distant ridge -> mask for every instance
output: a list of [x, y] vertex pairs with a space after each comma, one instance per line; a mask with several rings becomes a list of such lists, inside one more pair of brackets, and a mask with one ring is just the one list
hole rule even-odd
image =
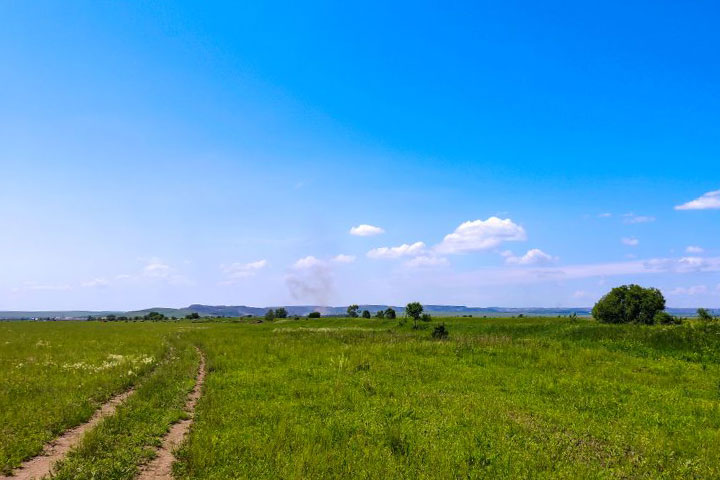
[[[250, 315], [257, 316], [262, 315], [269, 309], [281, 306], [256, 307], [240, 305], [236, 306], [193, 304], [184, 308], [157, 307], [130, 311], [0, 311], [0, 319], [11, 320], [49, 318], [62, 320], [83, 319], [90, 317], [102, 317], [110, 315], [135, 317], [143, 316], [151, 312], [157, 312], [169, 317], [176, 317], [181, 318], [193, 313], [210, 317], [238, 317]], [[581, 316], [590, 316], [591, 307], [552, 308], [534, 307], [517, 308], [509, 307], [470, 307], [459, 305], [425, 305], [425, 310], [429, 313], [437, 315], [509, 316], [526, 315], [546, 316], [569, 315], [574, 313]], [[347, 306], [292, 305], [283, 307], [287, 310], [289, 315], [295, 315], [304, 316], [313, 311], [318, 311], [326, 315], [340, 316], [346, 314]], [[667, 308], [668, 312], [674, 315], [685, 316], [693, 316], [697, 313], [695, 308]], [[389, 305], [366, 304], [359, 305], [360, 311], [367, 310], [373, 314], [379, 310], [386, 310]], [[404, 307], [392, 306], [401, 315], [404, 311]], [[709, 309], [714, 314], [720, 314], [720, 309]]]

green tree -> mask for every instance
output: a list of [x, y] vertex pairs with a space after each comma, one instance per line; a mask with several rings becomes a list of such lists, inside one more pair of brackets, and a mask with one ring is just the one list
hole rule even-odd
[[369, 310], [365, 309], [362, 313], [362, 318], [368, 319], [371, 318], [371, 314], [370, 314]]
[[381, 309], [376, 312], [375, 317], [381, 319], [385, 317], [385, 311]]
[[697, 311], [697, 315], [700, 321], [711, 321], [715, 320], [715, 316], [714, 318], [707, 309], [703, 308], [698, 308]]
[[614, 288], [597, 302], [592, 310], [592, 314], [595, 319], [604, 323], [630, 323], [653, 324], [657, 313], [665, 309], [665, 300], [661, 292], [654, 288], [644, 288], [638, 285], [632, 284]]
[[395, 319], [396, 317], [396, 311], [391, 307], [389, 307], [385, 310], [384, 315], [385, 317], [389, 319]]
[[287, 310], [283, 307], [282, 307], [275, 309], [274, 313], [276, 318], [282, 319], [287, 318], [288, 314]]
[[274, 321], [275, 317], [275, 312], [273, 309], [269, 309], [265, 314], [264, 317], [265, 321], [269, 321], [270, 322]]
[[406, 305], [405, 311], [406, 315], [412, 318], [414, 323], [413, 328], [417, 329], [417, 323], [421, 316], [423, 312], [423, 306], [418, 302], [411, 302]]
[[159, 312], [151, 311], [143, 317], [144, 320], [149, 321], [160, 321], [165, 320], [165, 316]]
[[353, 304], [347, 307], [347, 314], [349, 317], [354, 318], [358, 317], [358, 314], [359, 306], [355, 304]]
[[199, 319], [200, 317], [198, 313], [197, 312], [193, 312], [185, 316], [186, 319]]
[[315, 311], [308, 313], [308, 318], [319, 318], [321, 317], [321, 313], [316, 311]]

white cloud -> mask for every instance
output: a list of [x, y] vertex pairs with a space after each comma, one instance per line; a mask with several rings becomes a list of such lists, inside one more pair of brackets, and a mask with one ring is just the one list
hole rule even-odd
[[608, 218], [612, 217], [612, 213], [607, 212], [605, 213], [598, 214], [598, 218]]
[[632, 224], [647, 223], [654, 222], [657, 218], [650, 216], [639, 216], [632, 213], [628, 213], [623, 215], [623, 222], [627, 224]]
[[720, 209], [720, 190], [708, 192], [696, 199], [675, 207], [675, 210], [697, 210], [716, 209]]
[[626, 237], [621, 239], [621, 242], [625, 245], [630, 246], [634, 246], [632, 247], [639, 245], [639, 240], [635, 238], [628, 238]]
[[267, 266], [267, 262], [264, 258], [253, 262], [245, 263], [237, 262], [225, 265], [226, 264], [221, 265], [220, 268], [227, 278], [226, 280], [220, 283], [225, 285], [234, 283], [238, 280], [256, 275], [257, 272]]
[[425, 251], [426, 246], [424, 242], [416, 242], [412, 244], [405, 244], [395, 247], [383, 247], [372, 249], [366, 254], [370, 258], [378, 259], [383, 258], [398, 258], [404, 256], [412, 256], [419, 255]]
[[84, 287], [91, 288], [102, 288], [107, 287], [111, 284], [106, 279], [102, 278], [97, 278], [87, 282], [85, 282], [81, 285]]
[[431, 255], [422, 255], [411, 259], [404, 263], [409, 267], [421, 267], [444, 266], [449, 265], [449, 261], [445, 258]]
[[376, 226], [365, 224], [360, 224], [362, 225], [355, 226], [350, 229], [350, 234], [357, 236], [372, 236], [381, 234], [385, 232], [382, 228]]
[[166, 278], [170, 275], [172, 270], [170, 266], [162, 262], [158, 258], [150, 259], [146, 266], [142, 270], [142, 275], [147, 277], [162, 278]]
[[697, 254], [699, 254], [704, 253], [704, 249], [702, 247], [698, 246], [688, 246], [686, 249], [686, 253]]
[[682, 257], [678, 259], [651, 259], [644, 262], [647, 268], [655, 271], [662, 272], [692, 273], [693, 272], [710, 272], [720, 270], [720, 257], [711, 258], [691, 257]]
[[501, 219], [494, 216], [484, 220], [467, 221], [458, 226], [454, 232], [445, 236], [443, 240], [435, 249], [441, 253], [453, 254], [485, 250], [496, 247], [505, 241], [526, 241], [526, 233], [522, 226], [517, 225], [510, 219]]
[[691, 296], [704, 294], [708, 292], [708, 288], [704, 285], [695, 285], [697, 286], [686, 287], [688, 288], [682, 287], [678, 287], [674, 289], [670, 292], [670, 295], [687, 295]]
[[309, 269], [320, 266], [325, 266], [327, 263], [311, 255], [297, 260], [293, 265], [293, 268], [300, 270]]
[[23, 291], [64, 291], [69, 290], [72, 288], [70, 285], [64, 284], [55, 285], [49, 284], [39, 284], [32, 282], [27, 282], [20, 287], [14, 287], [11, 291], [15, 293]]
[[164, 262], [156, 256], [146, 260], [146, 264], [142, 269], [139, 275], [126, 277], [130, 279], [136, 279], [143, 278], [157, 280], [162, 280], [172, 285], [191, 285], [194, 283], [184, 275], [177, 272], [177, 269]]
[[523, 268], [489, 267], [470, 272], [434, 277], [438, 281], [457, 286], [476, 287], [481, 286], [516, 285], [567, 281], [586, 278], [598, 278], [603, 279], [616, 276], [632, 276], [634, 280], [640, 275], [666, 274], [670, 273], [683, 274], [703, 272], [720, 272], [720, 257], [700, 259], [689, 257], [681, 258], [658, 258], [610, 263], [566, 265], [561, 267], [545, 266]]
[[515, 256], [509, 251], [502, 252], [501, 255], [505, 257], [507, 263], [517, 265], [546, 265], [551, 264], [557, 261], [557, 257], [554, 257], [546, 253], [539, 249], [529, 249], [524, 255], [519, 257]]
[[332, 262], [339, 263], [344, 263], [342, 264], [352, 263], [356, 260], [356, 256], [352, 255], [339, 254], [332, 258]]

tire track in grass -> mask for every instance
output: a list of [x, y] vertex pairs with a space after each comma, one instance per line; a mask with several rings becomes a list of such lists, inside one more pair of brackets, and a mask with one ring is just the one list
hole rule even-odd
[[206, 368], [205, 355], [196, 347], [200, 358], [200, 362], [195, 385], [192, 391], [188, 396], [185, 408], [188, 418], [182, 420], [172, 425], [170, 429], [163, 439], [162, 444], [156, 452], [156, 457], [142, 468], [137, 480], [170, 480], [173, 478], [172, 471], [172, 466], [175, 461], [174, 451], [182, 444], [189, 430], [193, 420], [194, 411], [201, 394], [202, 387], [206, 373]]
[[90, 419], [86, 422], [68, 430], [58, 437], [46, 444], [42, 453], [22, 463], [20, 467], [14, 470], [12, 476], [0, 476], [0, 480], [25, 480], [40, 479], [50, 474], [53, 465], [64, 458], [71, 449], [78, 444], [85, 432], [95, 427], [103, 418], [113, 415], [118, 406], [125, 402], [135, 391], [134, 387], [113, 397], [96, 410]]

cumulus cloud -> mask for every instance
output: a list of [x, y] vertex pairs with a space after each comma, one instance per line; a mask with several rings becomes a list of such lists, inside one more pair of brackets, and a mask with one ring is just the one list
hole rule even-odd
[[688, 295], [690, 296], [706, 294], [708, 292], [708, 288], [704, 285], [695, 285], [697, 286], [686, 287], [688, 288], [682, 287], [678, 287], [674, 289], [670, 292], [670, 295]]
[[522, 226], [516, 224], [510, 219], [503, 219], [493, 216], [485, 220], [477, 220], [464, 222], [452, 233], [445, 236], [443, 240], [436, 248], [439, 253], [454, 254], [486, 250], [496, 247], [506, 241], [523, 241], [527, 238], [526, 233]]
[[381, 234], [385, 232], [382, 228], [376, 226], [365, 224], [360, 224], [362, 225], [355, 226], [350, 229], [350, 234], [357, 236], [372, 236]]
[[343, 264], [352, 263], [356, 260], [356, 256], [352, 255], [339, 254], [337, 255], [331, 259], [332, 262], [339, 263]]
[[422, 255], [413, 258], [405, 262], [405, 265], [409, 267], [423, 267], [444, 266], [449, 265], [449, 261], [445, 258], [432, 255]]
[[523, 256], [514, 256], [511, 251], [502, 252], [502, 254], [505, 258], [506, 263], [516, 265], [546, 265], [551, 264], [557, 261], [557, 257], [554, 257], [546, 253], [539, 249], [536, 248], [528, 250]]
[[688, 246], [686, 249], [686, 253], [695, 254], [699, 254], [704, 253], [704, 249], [702, 247], [698, 246]]
[[300, 270], [313, 268], [319, 266], [323, 266], [327, 263], [311, 255], [299, 259], [293, 264], [293, 268]]
[[628, 213], [623, 215], [623, 223], [628, 224], [632, 224], [647, 223], [654, 222], [657, 218], [650, 216], [644, 216], [636, 215], [632, 213]]
[[377, 259], [388, 259], [397, 258], [405, 256], [417, 256], [425, 252], [426, 246], [424, 242], [416, 242], [412, 244], [405, 244], [395, 247], [381, 247], [370, 250], [366, 255], [370, 258]]
[[243, 263], [237, 262], [229, 264], [224, 264], [220, 266], [221, 271], [226, 275], [226, 280], [220, 283], [226, 285], [235, 283], [242, 279], [254, 276], [260, 270], [267, 266], [267, 261], [264, 259], [259, 260], [247, 263]]
[[708, 192], [696, 199], [675, 207], [675, 210], [697, 210], [720, 209], [720, 190]]
[[636, 238], [629, 237], [625, 237], [621, 239], [621, 242], [625, 245], [630, 246], [634, 246], [632, 247], [639, 245], [639, 240]]

